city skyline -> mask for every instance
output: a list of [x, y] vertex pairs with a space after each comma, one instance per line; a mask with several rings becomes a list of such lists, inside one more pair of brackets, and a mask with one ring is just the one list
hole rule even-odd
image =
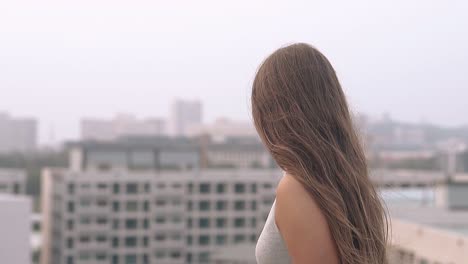
[[263, 59], [275, 49], [291, 42], [302, 41], [315, 45], [330, 59], [338, 74], [353, 111], [376, 114], [390, 112], [395, 119], [416, 122], [422, 119], [442, 125], [462, 125], [468, 123], [464, 115], [467, 77], [463, 70], [467, 68], [468, 20], [464, 14], [466, 3], [458, 2], [394, 1], [390, 4], [361, 1], [350, 3], [333, 1], [310, 3], [295, 1], [285, 4], [241, 1], [223, 4], [211, 1], [198, 1], [194, 3], [163, 3], [141, 2], [137, 4], [117, 1], [81, 1], [77, 3], [31, 3], [24, 5], [18, 2], [7, 1], [0, 4], [0, 73], [1, 101], [2, 109], [20, 116], [34, 116], [41, 120], [40, 142], [48, 141], [53, 127], [56, 140], [77, 137], [79, 119], [86, 116], [109, 117], [118, 112], [131, 112], [143, 117], [157, 115], [167, 116], [172, 99], [179, 96], [202, 99], [206, 112], [206, 120], [211, 121], [217, 116], [226, 116], [241, 120], [249, 120], [250, 85], [256, 69]]

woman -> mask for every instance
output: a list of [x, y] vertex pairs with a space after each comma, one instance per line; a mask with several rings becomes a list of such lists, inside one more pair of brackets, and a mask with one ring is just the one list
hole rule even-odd
[[290, 263], [299, 264], [386, 264], [387, 226], [387, 219], [379, 197], [369, 179], [365, 156], [352, 122], [345, 97], [334, 70], [326, 57], [314, 48], [306, 44], [294, 44], [278, 50], [268, 57], [260, 67], [253, 83], [252, 98], [252, 112], [256, 128], [264, 144], [269, 150], [276, 162], [285, 173], [277, 188], [276, 198], [256, 247], [257, 263], [262, 264]]

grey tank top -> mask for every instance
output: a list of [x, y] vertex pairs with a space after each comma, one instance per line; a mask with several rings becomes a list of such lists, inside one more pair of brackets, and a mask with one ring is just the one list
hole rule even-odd
[[258, 239], [255, 252], [256, 258], [258, 264], [283, 264], [292, 263], [289, 255], [284, 241], [276, 225], [275, 218], [275, 208], [276, 200], [275, 200], [270, 211], [265, 224], [261, 233]]

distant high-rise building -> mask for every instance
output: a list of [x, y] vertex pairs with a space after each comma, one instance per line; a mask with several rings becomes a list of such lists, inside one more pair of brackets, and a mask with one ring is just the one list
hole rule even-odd
[[32, 263], [30, 238], [31, 226], [31, 201], [29, 197], [4, 194], [0, 194], [0, 254], [2, 263], [28, 264]]
[[221, 142], [233, 137], [239, 138], [240, 137], [245, 137], [258, 138], [255, 128], [251, 122], [243, 121], [236, 121], [230, 120], [226, 118], [221, 118], [210, 124], [205, 124], [191, 125], [187, 130], [187, 136], [192, 136], [209, 135], [213, 141]]
[[81, 138], [84, 140], [111, 141], [120, 137], [131, 136], [153, 136], [164, 135], [167, 133], [166, 122], [163, 120], [158, 118], [154, 118], [142, 120], [138, 120], [135, 116], [128, 114], [121, 114], [110, 120], [91, 118], [86, 118], [81, 121]]
[[82, 263], [130, 263], [134, 264], [153, 263], [210, 263], [212, 254], [223, 248], [256, 241], [274, 199], [274, 188], [281, 175], [279, 169], [203, 169], [193, 163], [199, 163], [198, 148], [182, 138], [148, 142], [135, 140], [109, 143], [70, 143], [70, 168], [44, 170], [42, 182], [42, 212], [43, 216], [41, 264]]
[[0, 113], [0, 153], [11, 152], [24, 152], [31, 151], [36, 149], [37, 139], [37, 123], [35, 119], [29, 118], [12, 118], [9, 114], [5, 113]]
[[189, 101], [177, 99], [172, 106], [171, 112], [171, 116], [172, 134], [175, 136], [184, 136], [188, 135], [190, 126], [194, 126], [202, 124], [202, 105], [200, 101]]
[[26, 172], [22, 170], [16, 169], [7, 169], [1, 168], [0, 171], [0, 193], [9, 194], [26, 194]]

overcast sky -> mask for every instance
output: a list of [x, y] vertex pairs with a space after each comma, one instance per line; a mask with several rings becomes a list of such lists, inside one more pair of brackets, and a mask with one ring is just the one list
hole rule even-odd
[[0, 0], [0, 110], [7, 111], [16, 116], [33, 116], [40, 120], [40, 142], [50, 142], [50, 130], [55, 131], [55, 140], [79, 137], [79, 118], [92, 116], [108, 118], [119, 112], [129, 112], [141, 117], [157, 116], [164, 117], [168, 115], [171, 101], [176, 97], [203, 100], [206, 120], [211, 121], [220, 115], [249, 121], [249, 103], [250, 86], [257, 67], [264, 57], [280, 46], [294, 42], [308, 42], [319, 48], [331, 61], [337, 71], [353, 110], [376, 116], [388, 111], [394, 119], [417, 122], [424, 120], [438, 124], [454, 126], [468, 123], [468, 4], [464, 1], [364, 1], [257, 1], [251, 0], [221, 1], [39, 1]]

